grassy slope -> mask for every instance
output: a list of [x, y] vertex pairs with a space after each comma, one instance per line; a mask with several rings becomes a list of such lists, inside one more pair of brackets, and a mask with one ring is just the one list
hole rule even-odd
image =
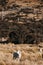
[[[30, 64], [35, 65], [43, 65], [43, 60], [42, 56], [43, 50], [41, 53], [40, 49], [41, 49], [38, 44], [38, 46], [36, 45], [34, 45], [30, 44], [32, 45], [27, 44], [23, 44], [17, 45], [9, 43], [10, 44], [0, 44], [0, 65], [32, 65]], [[17, 60], [13, 59], [13, 52], [18, 50], [22, 51], [21, 52], [22, 57], [21, 58], [19, 61], [16, 59]], [[42, 44], [43, 44], [43, 43], [42, 42]], [[43, 49], [43, 48], [42, 47], [42, 49]]]

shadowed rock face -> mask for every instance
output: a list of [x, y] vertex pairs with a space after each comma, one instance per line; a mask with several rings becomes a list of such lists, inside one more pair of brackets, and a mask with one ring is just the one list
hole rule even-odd
[[10, 39], [12, 43], [19, 44], [18, 35], [17, 36], [15, 32], [11, 32], [9, 35]]
[[[41, 4], [40, 2], [37, 2], [38, 4], [36, 4], [34, 3], [34, 5], [32, 5], [33, 2], [30, 2], [30, 4], [28, 6], [26, 5], [27, 3], [24, 3], [24, 6], [23, 3], [24, 1], [22, 1], [22, 2], [20, 1], [22, 4], [20, 5], [20, 3], [18, 4], [18, 0], [17, 3], [16, 2], [12, 2], [8, 4], [5, 7], [0, 6], [0, 38], [5, 37], [5, 38], [8, 37], [8, 42], [10, 40], [10, 42], [12, 42], [16, 44], [16, 43], [32, 43], [32, 44], [37, 42], [43, 42], [43, 4]], [[29, 2], [28, 3], [29, 3]], [[31, 5], [30, 4], [31, 4]], [[2, 8], [2, 9], [1, 9]], [[2, 10], [2, 11], [1, 11]], [[4, 11], [3, 10], [4, 10]]]
[[32, 43], [33, 45], [35, 40], [31, 35], [27, 35], [24, 41], [24, 43], [28, 43], [31, 44]]

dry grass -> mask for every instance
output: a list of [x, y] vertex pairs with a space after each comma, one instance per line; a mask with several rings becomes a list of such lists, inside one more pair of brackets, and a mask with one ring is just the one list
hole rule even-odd
[[[0, 65], [32, 65], [30, 64], [35, 65], [43, 65], [43, 56], [42, 58], [43, 51], [43, 47], [41, 48], [40, 49], [39, 45], [26, 44], [21, 44], [17, 45], [9, 43], [10, 44], [0, 44]], [[19, 60], [14, 60], [13, 57], [13, 52], [18, 50], [19, 50], [20, 50], [22, 55], [21, 59], [18, 61]], [[39, 50], [42, 49], [42, 51]]]
[[14, 2], [19, 5], [24, 6], [32, 6], [38, 4], [39, 4], [38, 0], [9, 0], [9, 3]]

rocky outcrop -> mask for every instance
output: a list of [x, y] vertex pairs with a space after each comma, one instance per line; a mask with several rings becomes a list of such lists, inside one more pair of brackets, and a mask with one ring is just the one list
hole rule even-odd
[[[27, 7], [25, 3], [23, 4], [25, 5], [21, 5], [15, 2], [13, 3], [14, 2], [11, 3], [7, 5], [5, 6], [7, 7], [2, 7], [2, 9], [0, 11], [0, 38], [4, 37], [8, 37], [8, 38], [11, 42], [18, 43], [32, 43], [43, 42], [43, 4], [39, 2], [37, 2], [39, 3], [35, 5], [35, 3], [33, 4], [32, 3], [34, 2], [30, 3]], [[31, 6], [30, 4], [32, 4]]]

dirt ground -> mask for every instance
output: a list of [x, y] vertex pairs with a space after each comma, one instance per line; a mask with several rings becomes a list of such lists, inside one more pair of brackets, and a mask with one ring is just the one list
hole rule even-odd
[[[43, 43], [37, 44], [39, 45], [33, 44], [34, 45], [30, 44], [21, 44], [17, 45], [10, 43], [6, 44], [0, 44], [0, 65], [43, 65]], [[20, 60], [16, 59], [13, 59], [13, 54], [16, 50], [17, 51], [20, 50], [21, 52], [21, 56]]]

